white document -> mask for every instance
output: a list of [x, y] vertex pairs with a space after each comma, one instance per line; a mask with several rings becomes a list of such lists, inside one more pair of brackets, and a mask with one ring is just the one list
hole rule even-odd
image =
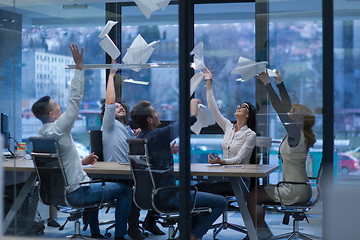
[[202, 104], [198, 104], [198, 111], [197, 120], [190, 128], [195, 134], [199, 135], [200, 132], [202, 128], [215, 124], [215, 121], [211, 112], [207, 107]]
[[113, 21], [109, 20], [99, 35], [99, 38], [103, 38], [109, 33], [113, 26], [117, 24], [118, 23], [117, 21]]
[[105, 35], [104, 39], [99, 43], [100, 45], [103, 49], [111, 58], [115, 60], [116, 59], [120, 56], [120, 52], [119, 50], [113, 42], [108, 35]]
[[163, 10], [165, 10], [168, 5], [169, 4], [171, 0], [156, 0], [157, 5]]
[[[155, 41], [148, 44], [146, 42], [139, 33], [138, 35], [128, 49], [125, 55], [122, 59], [124, 63], [129, 64], [139, 64], [146, 63], [155, 49], [152, 47], [160, 41]], [[137, 72], [142, 68], [130, 68], [133, 70]]]
[[265, 61], [259, 62], [255, 62], [249, 59], [241, 57], [240, 56], [238, 62], [236, 66], [232, 71], [231, 74], [240, 74], [244, 82], [250, 79], [255, 76], [255, 75], [265, 71], [267, 62]]
[[277, 77], [276, 70], [277, 69], [270, 70], [272, 69], [267, 69], [267, 74], [268, 72], [269, 77]]
[[205, 67], [204, 60], [203, 46], [203, 42], [199, 42], [190, 53], [190, 55], [194, 55], [194, 63], [192, 64], [192, 68], [195, 70], [201, 70]]
[[157, 4], [156, 0], [133, 0], [139, 8], [144, 15], [145, 17], [149, 19], [153, 11], [154, 12], [156, 10], [160, 9], [159, 8]]
[[202, 80], [204, 76], [204, 73], [203, 72], [199, 72], [195, 74], [190, 80], [190, 97], [193, 94], [199, 84]]

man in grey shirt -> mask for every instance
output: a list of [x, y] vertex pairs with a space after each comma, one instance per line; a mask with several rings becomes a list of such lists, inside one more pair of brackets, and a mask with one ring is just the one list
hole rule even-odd
[[[83, 61], [83, 49], [79, 50], [77, 45], [71, 44], [70, 49], [76, 65], [75, 76], [71, 83], [70, 95], [68, 104], [64, 113], [61, 113], [61, 106], [48, 96], [40, 98], [32, 107], [32, 111], [37, 118], [42, 121], [43, 125], [39, 131], [39, 136], [55, 138], [59, 144], [59, 150], [63, 164], [65, 173], [70, 187], [67, 190], [67, 200], [72, 204], [76, 205], [81, 204], [100, 203], [103, 196], [102, 183], [93, 183], [80, 185], [80, 183], [89, 181], [90, 179], [83, 169], [82, 165], [94, 164], [98, 157], [92, 154], [81, 160], [80, 159], [71, 134], [71, 130], [77, 118], [83, 96], [84, 84]], [[130, 188], [126, 184], [109, 182], [105, 184], [105, 192], [104, 201], [117, 199], [116, 203], [115, 220], [116, 218], [115, 229], [115, 240], [123, 240], [126, 232], [127, 217], [129, 213], [131, 194]], [[88, 212], [89, 222], [92, 237], [99, 238], [104, 238], [100, 233], [98, 217], [98, 210]]]
[[[134, 136], [139, 133], [140, 129], [135, 130], [133, 131], [129, 126], [125, 124], [129, 118], [129, 107], [124, 103], [119, 100], [116, 100], [115, 88], [114, 83], [114, 79], [117, 69], [111, 69], [108, 78], [107, 86], [104, 105], [102, 107], [102, 112], [100, 116], [102, 123], [101, 129], [102, 133], [103, 149], [103, 153], [104, 161], [108, 161], [126, 163], [130, 163], [126, 157], [128, 149], [128, 145], [126, 139]], [[128, 222], [129, 226], [128, 231], [128, 235], [135, 240], [141, 240], [145, 238], [139, 229], [139, 222], [140, 210], [132, 201]], [[154, 234], [159, 235], [164, 235], [165, 233], [160, 230], [156, 225], [155, 218], [151, 212], [148, 212], [143, 227]], [[113, 59], [111, 64], [117, 64]]]

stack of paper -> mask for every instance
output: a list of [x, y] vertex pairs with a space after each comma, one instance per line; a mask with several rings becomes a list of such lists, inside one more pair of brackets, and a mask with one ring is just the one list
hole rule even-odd
[[167, 7], [170, 2], [170, 0], [133, 0], [139, 8], [144, 15], [145, 16], [149, 19], [152, 13], [153, 12], [159, 9], [159, 6], [163, 11]]
[[109, 20], [101, 32], [99, 36], [99, 38], [103, 38], [103, 40], [99, 43], [100, 45], [107, 54], [114, 60], [119, 57], [120, 53], [119, 49], [116, 46], [113, 42], [108, 35], [108, 34], [113, 26], [117, 24], [118, 22], [113, 21]]
[[[125, 55], [122, 59], [124, 63], [129, 64], [139, 64], [146, 63], [150, 57], [154, 50], [153, 46], [159, 42], [159, 39], [158, 41], [154, 41], [149, 44], [144, 40], [140, 34], [138, 34], [138, 35], [128, 49]], [[137, 72], [142, 68], [130, 68], [133, 70]]]
[[267, 70], [270, 77], [275, 76], [276, 76], [276, 72], [273, 71], [275, 70], [271, 70], [266, 68], [267, 62], [265, 61], [259, 62], [255, 62], [249, 59], [241, 57], [239, 57], [238, 62], [236, 66], [232, 71], [231, 73], [234, 74], [240, 74], [242, 78], [243, 81], [246, 81], [252, 78], [258, 74]]

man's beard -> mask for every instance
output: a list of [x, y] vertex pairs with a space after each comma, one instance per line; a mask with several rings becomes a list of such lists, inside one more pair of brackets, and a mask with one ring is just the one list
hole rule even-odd
[[124, 116], [120, 116], [116, 117], [116, 120], [124, 124], [125, 124], [125, 121], [126, 117]]

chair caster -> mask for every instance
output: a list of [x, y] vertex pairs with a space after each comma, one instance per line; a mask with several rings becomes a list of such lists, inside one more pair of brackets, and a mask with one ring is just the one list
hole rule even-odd
[[105, 236], [109, 238], [111, 237], [111, 233], [110, 232], [106, 232], [108, 233], [105, 233]]

